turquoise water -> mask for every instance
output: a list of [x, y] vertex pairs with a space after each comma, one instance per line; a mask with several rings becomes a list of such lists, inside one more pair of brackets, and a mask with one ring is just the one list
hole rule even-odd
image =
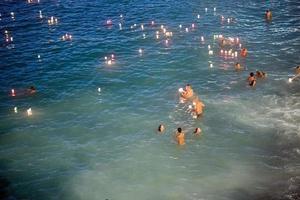
[[[0, 3], [2, 41], [0, 51], [1, 58], [0, 75], [0, 169], [2, 197], [14, 196], [18, 199], [176, 199], [235, 200], [252, 199], [299, 199], [300, 171], [300, 81], [288, 82], [299, 62], [300, 44], [300, 3], [294, 0], [276, 1], [180, 1], [89, 1], [85, 0], [77, 1], [42, 1], [30, 4], [23, 1], [4, 1]], [[204, 117], [195, 121], [187, 112], [187, 105], [179, 103], [177, 90], [189, 82], [206, 105]], [[213, 36], [221, 34], [227, 37], [238, 37], [249, 52], [247, 58], [225, 58], [218, 55], [220, 48]], [[259, 69], [267, 72], [269, 78], [258, 81], [256, 88], [248, 88], [245, 80], [250, 72]], [[186, 133], [186, 146], [178, 147], [171, 136], [180, 125]], [[161, 33], [159, 40], [154, 37], [162, 24], [174, 34], [167, 45]], [[33, 95], [18, 95], [31, 85], [36, 85], [38, 92]], [[273, 20], [267, 23], [263, 16], [266, 9], [272, 9]], [[233, 64], [238, 61], [247, 68], [239, 73], [234, 71]], [[166, 132], [162, 135], [156, 134], [156, 129], [161, 122], [166, 125]], [[192, 132], [195, 127], [201, 127], [204, 134], [200, 137], [193, 137]], [[47, 21], [51, 16], [58, 17], [58, 25], [49, 26]], [[104, 57], [115, 54], [115, 61], [111, 66], [105, 62]], [[61, 41], [60, 37], [66, 33], [72, 34], [73, 41]], [[5, 43], [5, 29], [13, 36], [13, 42]], [[234, 18], [233, 23], [221, 22], [220, 15]], [[208, 55], [207, 45], [211, 45], [214, 55]], [[113, 20], [113, 26], [104, 26], [107, 19]], [[17, 97], [9, 96], [12, 88], [16, 90]], [[25, 111], [32, 107], [33, 116], [28, 116]], [[38, 18], [40, 9], [44, 19]], [[201, 36], [205, 37], [205, 42], [201, 43]], [[18, 113], [14, 113], [14, 107], [18, 107]], [[15, 19], [9, 13], [14, 11]], [[143, 54], [137, 52], [141, 47]], [[122, 31], [118, 28], [122, 22]], [[191, 28], [193, 22], [196, 28]]]

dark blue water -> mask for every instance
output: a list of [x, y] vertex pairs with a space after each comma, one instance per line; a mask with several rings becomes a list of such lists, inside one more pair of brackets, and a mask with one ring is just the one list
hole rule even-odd
[[[19, 199], [204, 199], [212, 200], [275, 199], [299, 199], [300, 171], [300, 80], [288, 81], [293, 75], [295, 66], [299, 65], [300, 43], [300, 2], [295, 0], [275, 1], [162, 1], [88, 1], [56, 0], [35, 2], [5, 0], [0, 2], [1, 55], [0, 68], [0, 160], [1, 198], [13, 196]], [[206, 105], [203, 118], [196, 120], [187, 112], [188, 105], [179, 103], [177, 89], [184, 86], [189, 82]], [[226, 58], [219, 55], [220, 47], [214, 36], [221, 34], [227, 37], [239, 37], [243, 47], [248, 49], [248, 57]], [[257, 69], [267, 72], [267, 79], [259, 80], [255, 88], [249, 88], [245, 80], [250, 72]], [[172, 135], [180, 125], [186, 133], [186, 146], [180, 149], [172, 139]], [[162, 135], [157, 135], [155, 130], [160, 123], [166, 124], [166, 132]], [[264, 13], [268, 8], [272, 10], [273, 18], [269, 23], [264, 20]], [[201, 127], [204, 134], [200, 137], [192, 136], [194, 127]], [[24, 94], [30, 85], [36, 86], [38, 92], [33, 95]], [[247, 69], [238, 73], [234, 69], [235, 62], [240, 62]], [[167, 42], [160, 25], [173, 33]], [[116, 58], [110, 66], [104, 58], [113, 54]], [[67, 33], [72, 35], [72, 41], [62, 41], [61, 37]], [[49, 25], [48, 20], [53, 16], [59, 20], [57, 24]], [[7, 35], [14, 38], [12, 42], [5, 42]], [[208, 44], [213, 49], [213, 55], [208, 54]], [[112, 26], [105, 25], [107, 19], [112, 19]], [[15, 89], [17, 96], [11, 97], [11, 89]], [[28, 108], [32, 108], [32, 116], [27, 115]], [[236, 45], [232, 51], [240, 51]], [[221, 22], [221, 16], [225, 16], [225, 21]], [[234, 20], [227, 24], [227, 18]], [[39, 18], [39, 10], [44, 17]], [[206, 40], [201, 43], [201, 35]], [[157, 30], [160, 36], [156, 40]]]

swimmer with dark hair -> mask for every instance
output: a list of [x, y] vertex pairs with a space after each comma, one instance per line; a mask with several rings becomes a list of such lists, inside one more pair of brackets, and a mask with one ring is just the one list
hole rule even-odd
[[162, 124], [160, 124], [158, 128], [158, 132], [161, 133], [163, 133], [165, 129], [164, 125]]
[[266, 20], [268, 20], [268, 21], [272, 19], [272, 12], [270, 10], [266, 10], [265, 15]]
[[266, 78], [267, 76], [268, 75], [264, 72], [262, 71], [258, 71], [257, 69], [256, 73], [256, 77], [259, 78]]
[[185, 143], [185, 133], [181, 131], [183, 130], [179, 127], [177, 130], [177, 133], [175, 134], [175, 138], [179, 146], [180, 145], [184, 145]]
[[27, 90], [27, 91], [29, 94], [33, 94], [36, 93], [36, 88], [34, 86], [30, 86]]
[[248, 80], [249, 86], [254, 87], [256, 84], [256, 79], [253, 72], [251, 72], [247, 80]]
[[295, 73], [296, 75], [300, 75], [300, 65], [298, 65], [295, 69]]
[[193, 134], [199, 136], [201, 134], [202, 130], [198, 127], [196, 128], [195, 129], [193, 133], [195, 133]]

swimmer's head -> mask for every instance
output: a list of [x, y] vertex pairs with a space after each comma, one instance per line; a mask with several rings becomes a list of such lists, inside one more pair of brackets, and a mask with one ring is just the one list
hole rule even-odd
[[187, 89], [185, 90], [190, 89], [191, 89], [191, 85], [189, 84], [187, 84], [185, 88]]
[[198, 134], [201, 133], [201, 130], [199, 127], [195, 128], [194, 133], [194, 134]]
[[253, 77], [254, 75], [253, 71], [252, 73], [251, 71], [250, 76]]
[[37, 89], [33, 86], [30, 86], [31, 87], [28, 89], [33, 90], [35, 91]]
[[180, 127], [176, 130], [180, 133], [182, 132], [182, 129]]
[[162, 132], [166, 129], [165, 128], [163, 124], [160, 124], [158, 128], [159, 133], [160, 132]]

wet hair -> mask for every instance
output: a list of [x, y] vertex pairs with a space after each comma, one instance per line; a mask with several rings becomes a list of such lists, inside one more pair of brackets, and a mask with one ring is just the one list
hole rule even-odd
[[254, 75], [253, 71], [252, 73], [251, 71], [250, 76], [253, 77]]
[[300, 67], [300, 65], [299, 65], [295, 68], [299, 69]]
[[161, 123], [158, 128], [158, 131], [161, 132], [162, 132], [163, 125]]
[[180, 127], [176, 130], [180, 133], [182, 132], [182, 129]]
[[30, 86], [30, 90], [35, 90], [37, 89], [33, 86]]

